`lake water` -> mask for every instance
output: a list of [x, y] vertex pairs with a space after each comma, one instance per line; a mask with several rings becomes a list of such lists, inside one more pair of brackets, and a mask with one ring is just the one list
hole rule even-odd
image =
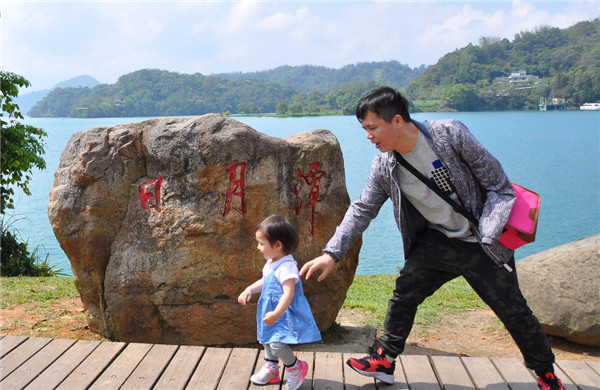
[[[536, 242], [516, 250], [516, 259], [585, 237], [600, 233], [600, 112], [563, 111], [559, 112], [488, 112], [466, 113], [420, 113], [412, 115], [416, 120], [454, 118], [461, 120], [475, 135], [502, 163], [510, 179], [539, 193], [543, 199]], [[106, 118], [84, 119], [62, 118], [26, 118], [25, 123], [44, 129], [48, 134], [46, 141], [46, 170], [34, 172], [30, 187], [33, 196], [26, 196], [20, 192], [15, 196], [15, 210], [7, 212], [5, 222], [19, 229], [33, 247], [39, 246], [41, 252], [49, 253], [49, 262], [71, 275], [70, 263], [55, 238], [47, 216], [47, 204], [60, 156], [72, 133], [89, 128], [141, 121], [147, 118]], [[354, 116], [333, 116], [329, 117], [278, 118], [260, 117], [241, 117], [236, 119], [264, 133], [283, 138], [296, 133], [314, 129], [328, 129], [336, 135], [343, 151], [348, 192], [352, 201], [359, 195], [365, 183], [371, 162], [378, 152], [365, 138], [365, 134]], [[395, 273], [402, 262], [402, 247], [400, 235], [395, 225], [390, 202], [387, 202], [364, 234], [358, 270], [358, 274]]]

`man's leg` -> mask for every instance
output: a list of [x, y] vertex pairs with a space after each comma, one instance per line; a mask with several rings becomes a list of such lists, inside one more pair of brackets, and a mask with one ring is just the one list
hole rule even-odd
[[480, 297], [495, 313], [504, 324], [522, 353], [527, 367], [537, 372], [551, 370], [555, 359], [545, 334], [539, 322], [530, 309], [519, 288], [514, 259], [509, 264], [514, 271], [510, 272], [503, 267], [495, 267], [490, 259], [481, 251], [480, 257], [475, 252], [470, 259], [465, 259], [464, 263], [467, 268], [464, 273], [465, 278]]
[[449, 240], [440, 232], [433, 230], [426, 230], [419, 235], [417, 243], [407, 259], [396, 281], [396, 287], [390, 300], [384, 326], [384, 334], [379, 341], [387, 355], [395, 358], [404, 350], [405, 344], [413, 325], [416, 312], [419, 305], [428, 297], [438, 290], [441, 286], [459, 275], [459, 271], [455, 264], [461, 254], [460, 248], [455, 245], [457, 240]]
[[396, 281], [396, 287], [390, 300], [384, 324], [384, 333], [379, 339], [379, 343], [388, 356], [395, 358], [404, 351], [405, 344], [414, 323], [414, 319], [419, 305], [448, 281], [456, 277], [455, 274], [433, 269], [427, 267], [429, 254], [430, 250], [415, 250], [408, 258]]
[[350, 358], [346, 363], [356, 371], [364, 375], [373, 377], [387, 383], [394, 383], [395, 359], [404, 349], [407, 338], [412, 328], [417, 308], [423, 301], [445, 283], [458, 275], [454, 266], [447, 267], [444, 260], [449, 260], [447, 264], [453, 264], [451, 257], [457, 255], [451, 246], [440, 245], [436, 232], [427, 231], [420, 235], [416, 246], [407, 259], [396, 281], [396, 287], [390, 300], [384, 326], [384, 334], [379, 340], [381, 347], [377, 352], [360, 359]]

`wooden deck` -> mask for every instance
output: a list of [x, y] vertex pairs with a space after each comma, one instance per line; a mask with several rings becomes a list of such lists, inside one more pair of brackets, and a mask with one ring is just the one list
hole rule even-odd
[[[285, 385], [253, 386], [248, 379], [263, 363], [262, 350], [247, 348], [213, 348], [209, 347], [111, 342], [85, 341], [17, 336], [0, 336], [0, 390], [25, 389], [218, 389], [285, 389]], [[475, 389], [498, 390], [503, 389], [518, 390], [538, 390], [533, 374], [518, 359], [443, 356], [401, 355], [396, 364], [396, 385], [387, 385], [362, 376], [349, 369], [344, 363], [349, 354], [305, 351], [298, 354], [301, 359], [308, 361], [310, 370], [302, 389], [415, 389], [460, 390]], [[600, 362], [562, 360], [557, 362], [557, 372], [568, 390], [600, 390]]]

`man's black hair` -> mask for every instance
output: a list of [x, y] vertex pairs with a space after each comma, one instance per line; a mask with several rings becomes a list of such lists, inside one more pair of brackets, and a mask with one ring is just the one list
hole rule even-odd
[[361, 97], [356, 108], [356, 116], [360, 122], [365, 117], [368, 111], [372, 111], [387, 122], [390, 123], [395, 116], [399, 114], [403, 118], [404, 122], [411, 122], [409, 111], [409, 102], [401, 93], [390, 87], [384, 86], [374, 89]]

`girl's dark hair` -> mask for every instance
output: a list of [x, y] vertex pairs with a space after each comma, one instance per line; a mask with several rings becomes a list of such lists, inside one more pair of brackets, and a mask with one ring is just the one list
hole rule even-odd
[[366, 115], [368, 111], [372, 111], [387, 122], [390, 123], [395, 116], [399, 114], [403, 118], [404, 122], [410, 122], [411, 120], [409, 110], [409, 102], [402, 94], [393, 88], [384, 86], [374, 89], [361, 97], [356, 108], [356, 116], [360, 122]]
[[297, 248], [299, 240], [298, 235], [295, 229], [287, 219], [278, 215], [271, 215], [258, 224], [256, 230], [264, 233], [268, 241], [272, 245], [279, 241], [282, 243], [285, 254], [290, 254]]

